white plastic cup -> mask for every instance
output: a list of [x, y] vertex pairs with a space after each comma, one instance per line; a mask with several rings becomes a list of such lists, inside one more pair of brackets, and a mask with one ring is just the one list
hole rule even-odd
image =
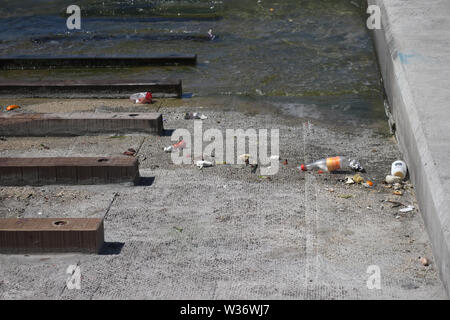
[[400, 177], [402, 180], [406, 177], [407, 171], [407, 166], [405, 162], [400, 160], [399, 160], [392, 162], [391, 171], [391, 175]]

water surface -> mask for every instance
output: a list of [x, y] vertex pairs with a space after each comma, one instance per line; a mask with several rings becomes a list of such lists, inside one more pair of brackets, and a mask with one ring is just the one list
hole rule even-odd
[[[82, 78], [89, 79], [182, 79], [185, 91], [197, 96], [227, 96], [242, 97], [254, 103], [263, 100], [291, 116], [308, 117], [347, 123], [372, 123], [384, 120], [382, 104], [382, 89], [370, 36], [365, 27], [365, 18], [358, 1], [340, 0], [286, 0], [277, 2], [260, 0], [190, 1], [165, 1], [131, 0], [103, 1], [93, 0], [71, 1], [82, 8], [82, 29], [78, 31], [67, 31], [65, 8], [69, 2], [58, 0], [2, 0], [0, 11], [0, 55], [124, 55], [199, 54], [197, 67], [162, 67], [119, 69], [28, 71], [2, 72], [2, 78], [50, 79]], [[210, 29], [216, 37], [211, 41], [207, 33]]]

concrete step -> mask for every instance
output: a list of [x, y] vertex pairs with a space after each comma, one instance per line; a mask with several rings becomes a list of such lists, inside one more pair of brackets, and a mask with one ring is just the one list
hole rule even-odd
[[138, 160], [133, 157], [124, 156], [111, 158], [103, 157], [53, 157], [31, 158], [0, 158], [0, 185], [5, 186], [44, 185], [54, 184], [69, 185], [76, 184], [80, 185], [97, 184], [126, 183], [137, 183], [139, 179], [139, 165]]
[[0, 70], [22, 70], [26, 69], [30, 70], [41, 69], [70, 68], [112, 68], [135, 67], [178, 65], [196, 65], [197, 59], [197, 55], [169, 55], [167, 56], [149, 56], [145, 57], [127, 56], [106, 56], [102, 57], [92, 56], [62, 56], [58, 57], [46, 56], [28, 56], [6, 57], [0, 58]]
[[76, 252], [99, 253], [104, 241], [104, 232], [103, 219], [97, 218], [18, 218], [6, 218], [0, 220], [0, 252], [17, 253], [62, 252]]
[[127, 80], [72, 80], [34, 81], [0, 81], [0, 96], [4, 97], [19, 98], [124, 98], [128, 99], [132, 93], [151, 91], [154, 98], [170, 98], [172, 97], [181, 98], [182, 94], [182, 84], [181, 80], [171, 80], [163, 81], [155, 80], [138, 82]]
[[123, 134], [134, 133], [161, 134], [163, 130], [163, 126], [162, 115], [158, 113], [96, 113], [89, 112], [69, 113], [11, 113], [0, 113], [0, 136], [72, 136], [114, 133]]

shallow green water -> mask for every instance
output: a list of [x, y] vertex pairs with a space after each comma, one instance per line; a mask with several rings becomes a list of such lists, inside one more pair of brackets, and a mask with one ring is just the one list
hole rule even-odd
[[[286, 0], [277, 2], [252, 0], [204, 1], [108, 1], [86, 0], [77, 2], [82, 11], [82, 31], [68, 32], [63, 12], [67, 1], [54, 0], [20, 1], [3, 0], [4, 4], [0, 10], [0, 29], [5, 31], [0, 35], [0, 54], [5, 55], [146, 55], [176, 53], [198, 54], [198, 65], [194, 67], [169, 67], [96, 70], [70, 70], [2, 72], [2, 78], [53, 79], [78, 78], [103, 79], [183, 79], [184, 91], [199, 96], [235, 96], [246, 97], [256, 103], [263, 100], [292, 116], [304, 116], [352, 123], [359, 121], [371, 123], [383, 119], [382, 94], [376, 62], [370, 37], [365, 27], [365, 16], [357, 5], [361, 1], [337, 0]], [[210, 42], [207, 32], [211, 29], [216, 38]]]

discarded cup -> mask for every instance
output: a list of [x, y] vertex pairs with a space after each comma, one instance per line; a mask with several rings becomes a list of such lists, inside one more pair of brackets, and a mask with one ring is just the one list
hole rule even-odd
[[147, 104], [152, 103], [152, 93], [150, 92], [143, 92], [141, 93], [136, 93], [130, 96], [130, 100], [134, 101], [134, 103], [139, 104]]
[[398, 161], [394, 161], [391, 166], [391, 175], [400, 177], [403, 180], [406, 176], [407, 170], [407, 166], [405, 162], [400, 160], [396, 160]]

